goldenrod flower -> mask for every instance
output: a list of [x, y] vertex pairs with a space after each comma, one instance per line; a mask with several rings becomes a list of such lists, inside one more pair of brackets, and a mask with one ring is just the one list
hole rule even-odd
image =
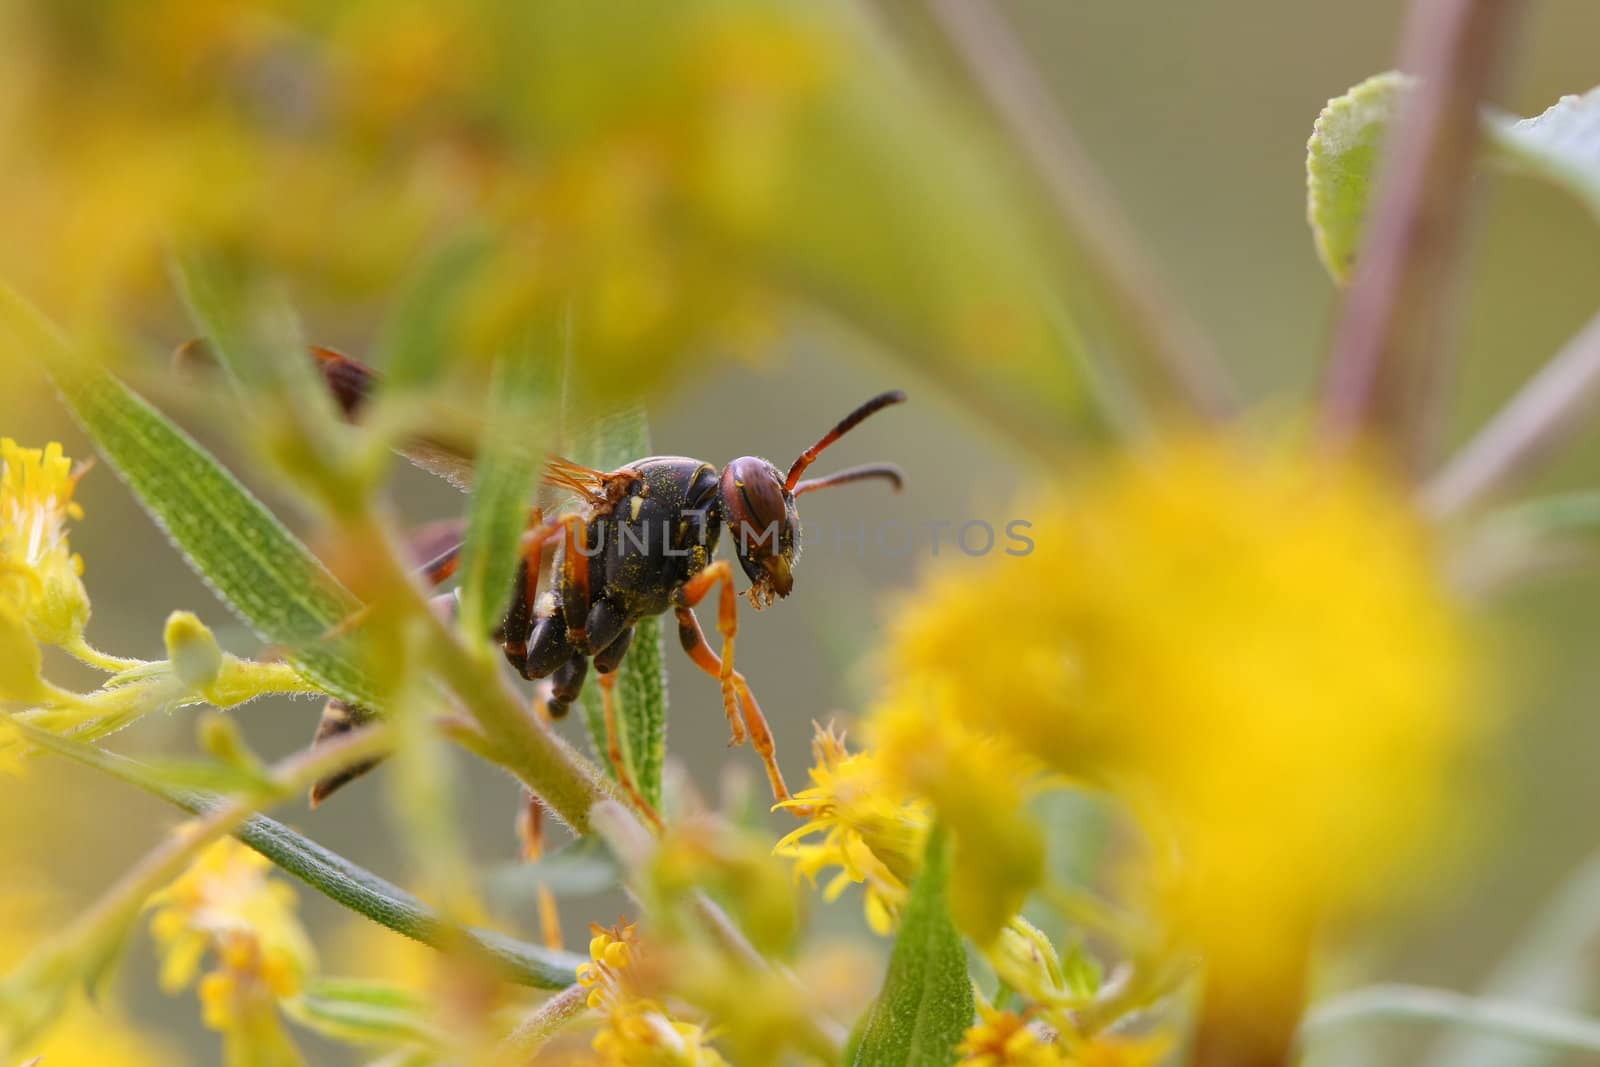
[[1069, 1067], [1153, 1067], [1164, 1062], [1172, 1047], [1172, 1041], [1165, 1036], [1139, 1037], [1128, 1037], [1117, 1035], [1098, 1035], [1092, 1038], [1072, 1044], [1065, 1054], [1064, 1063]]
[[590, 961], [579, 968], [578, 982], [589, 990], [588, 1006], [608, 1013], [605, 1026], [593, 1039], [593, 1047], [604, 1067], [726, 1067], [724, 1059], [709, 1045], [707, 1033], [699, 1026], [672, 1018], [661, 1004], [648, 996], [639, 974], [640, 948], [635, 924], [621, 924], [607, 928], [591, 924]]
[[961, 1056], [960, 1067], [1068, 1067], [1069, 1063], [1058, 1046], [1047, 1040], [1020, 1014], [996, 1009], [979, 1003], [980, 1021], [968, 1029], [957, 1049]]
[[[51, 1011], [49, 1023], [33, 1038], [8, 1044], [15, 1036], [6, 1029], [17, 1020], [5, 1009], [26, 1011], [26, 1006], [14, 1002], [0, 1005], [0, 1062], [13, 1065], [38, 1062], [40, 1067], [100, 1067], [109, 1063], [118, 1067], [177, 1067], [189, 1061], [169, 1042], [137, 1028], [114, 998], [104, 993], [92, 997], [76, 987]], [[53, 903], [60, 892], [38, 873], [17, 868], [13, 858], [13, 885], [29, 885], [30, 892], [0, 891], [0, 971], [10, 972], [64, 920]], [[16, 842], [8, 835], [5, 844], [14, 856]]]
[[1015, 1012], [996, 1009], [979, 1003], [980, 1022], [968, 1029], [957, 1049], [962, 1056], [958, 1067], [1155, 1067], [1170, 1049], [1172, 1043], [1163, 1037], [1132, 1038], [1115, 1035], [1099, 1035], [1085, 1039], [1065, 1035], [1057, 1036], [1030, 1023], [1028, 1017]]
[[201, 981], [199, 989], [205, 1024], [226, 1033], [263, 1041], [278, 1040], [275, 1002], [298, 994], [314, 965], [314, 951], [295, 913], [295, 898], [289, 885], [269, 877], [270, 861], [232, 839], [224, 839], [209, 847], [176, 881], [152, 898], [151, 930], [163, 953], [161, 985], [171, 993], [190, 985], [208, 951], [216, 965]]
[[[41, 675], [42, 659], [39, 647], [24, 617], [16, 605], [0, 598], [0, 701], [31, 702], [41, 698], [47, 691]], [[10, 747], [0, 740], [0, 750]]]
[[1475, 727], [1468, 700], [1473, 684], [1468, 626], [1437, 575], [1429, 537], [1399, 489], [1355, 460], [1252, 447], [1248, 442], [1191, 440], [1165, 443], [1115, 462], [1075, 487], [1029, 498], [1035, 552], [949, 569], [924, 586], [893, 637], [891, 715], [919, 706], [940, 708], [1069, 774], [1111, 786], [1134, 805], [1153, 835], [1158, 904], [1174, 928], [1205, 951], [1214, 979], [1255, 991], [1294, 990], [1314, 923], [1382, 897], [1395, 882], [1396, 866], [1425, 841], [1452, 796], [1453, 777]]
[[43, 450], [23, 448], [10, 438], [0, 438], [0, 601], [25, 623], [37, 641], [60, 646], [78, 639], [89, 616], [89, 601], [81, 580], [83, 560], [69, 550], [66, 531], [66, 521], [82, 519], [82, 509], [72, 499], [79, 475], [57, 442], [50, 443]]
[[[818, 873], [833, 866], [841, 869], [823, 890], [825, 900], [836, 900], [851, 883], [865, 885], [865, 913], [870, 926], [881, 935], [890, 932], [909, 892], [909, 885], [921, 863], [923, 849], [931, 818], [927, 804], [892, 783], [871, 753], [849, 753], [842, 736], [818, 726], [812, 745], [816, 763], [810, 772], [812, 785], [778, 806], [807, 813], [808, 822], [779, 841], [774, 852], [794, 860], [796, 873], [805, 876], [814, 886]], [[822, 840], [816, 844], [806, 840], [820, 833]]]
[[955, 839], [950, 902], [958, 925], [981, 946], [987, 946], [1020, 909], [1027, 894], [1043, 877], [1044, 848], [1040, 831], [1032, 820], [1018, 816], [1027, 800], [1043, 785], [1039, 762], [1004, 737], [975, 730], [938, 691], [929, 690], [925, 699], [902, 699], [877, 707], [868, 724], [876, 758], [893, 790], [926, 798]]

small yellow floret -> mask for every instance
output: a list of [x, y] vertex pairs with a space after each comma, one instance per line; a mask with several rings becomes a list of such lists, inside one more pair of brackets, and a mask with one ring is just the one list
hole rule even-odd
[[0, 438], [0, 602], [4, 602], [27, 626], [37, 641], [54, 645], [66, 644], [80, 637], [89, 616], [89, 601], [81, 580], [83, 560], [71, 552], [67, 542], [66, 522], [83, 518], [81, 507], [72, 499], [80, 475], [57, 442], [42, 449], [25, 449], [9, 438]]

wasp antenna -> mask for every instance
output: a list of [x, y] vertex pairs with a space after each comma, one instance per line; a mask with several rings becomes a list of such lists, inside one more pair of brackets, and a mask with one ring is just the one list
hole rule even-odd
[[884, 480], [890, 482], [896, 493], [902, 489], [904, 482], [903, 470], [892, 464], [867, 464], [844, 469], [825, 477], [800, 481], [793, 487], [792, 494], [797, 497], [813, 491], [865, 480]]
[[873, 397], [848, 415], [815, 444], [802, 453], [789, 470], [785, 484], [785, 491], [793, 492], [799, 482], [802, 475], [820, 453], [868, 417], [885, 407], [906, 401], [906, 395], [902, 391], [894, 390]]

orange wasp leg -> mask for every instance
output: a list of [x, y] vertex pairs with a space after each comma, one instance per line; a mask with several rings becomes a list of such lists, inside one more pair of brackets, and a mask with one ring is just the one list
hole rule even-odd
[[628, 767], [621, 745], [620, 733], [618, 728], [615, 701], [616, 672], [599, 674], [597, 681], [601, 690], [608, 756], [616, 773], [619, 784], [639, 811], [645, 815], [658, 831], [665, 829], [660, 815], [642, 794], [638, 788]]
[[[731, 689], [749, 733], [752, 745], [762, 759], [775, 801], [781, 803], [789, 801], [791, 797], [775, 755], [775, 744], [767, 721], [745, 677], [731, 667], [731, 647], [726, 648], [730, 655], [719, 658], [709, 646], [697, 618], [690, 607], [680, 606], [676, 611], [679, 624], [680, 641], [692, 661], [706, 673], [717, 678]], [[742, 743], [743, 734], [730, 704], [726, 709], [734, 731], [733, 744]], [[811, 814], [804, 809], [789, 809], [802, 818]]]

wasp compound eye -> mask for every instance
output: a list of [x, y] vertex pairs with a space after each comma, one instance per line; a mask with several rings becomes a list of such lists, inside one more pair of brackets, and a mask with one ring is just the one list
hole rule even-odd
[[793, 587], [793, 567], [798, 519], [792, 495], [784, 487], [781, 473], [768, 461], [755, 457], [742, 457], [729, 464], [722, 474], [720, 485], [725, 519], [742, 569], [755, 587], [757, 596], [763, 600], [787, 596]]

